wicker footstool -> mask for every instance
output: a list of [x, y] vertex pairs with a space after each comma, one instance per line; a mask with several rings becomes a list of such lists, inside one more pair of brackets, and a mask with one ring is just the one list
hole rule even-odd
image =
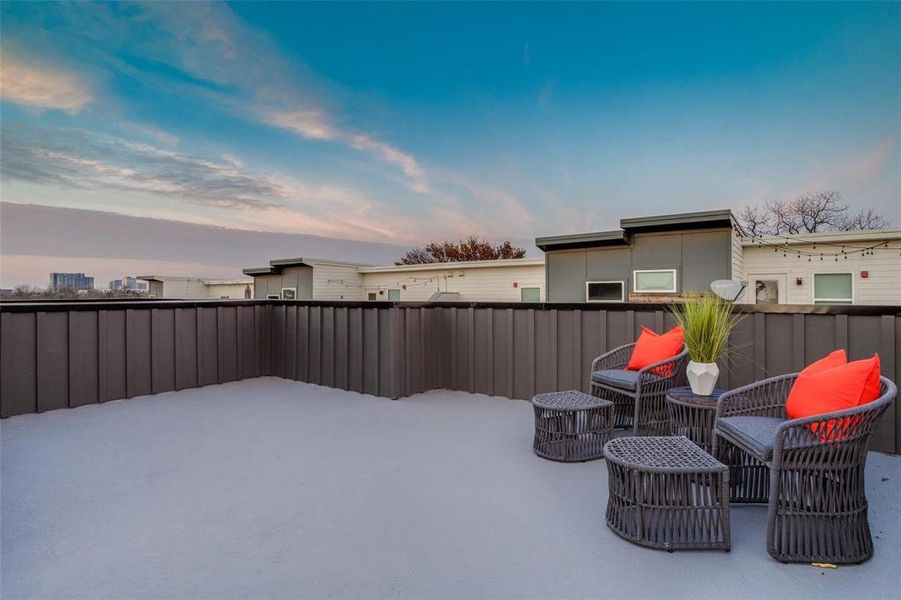
[[683, 549], [730, 549], [729, 500], [728, 468], [683, 436], [669, 437], [626, 437], [612, 440], [605, 445], [605, 454], [609, 476], [609, 494], [606, 515], [607, 525], [620, 536], [638, 545], [671, 551]]
[[567, 462], [580, 462], [604, 457], [604, 444], [613, 437], [614, 403], [573, 390], [535, 395], [532, 400], [535, 416], [535, 425], [534, 450], [537, 455], [552, 460]]

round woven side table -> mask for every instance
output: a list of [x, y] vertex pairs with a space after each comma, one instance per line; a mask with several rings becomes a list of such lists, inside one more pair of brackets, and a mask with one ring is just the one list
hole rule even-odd
[[606, 519], [608, 527], [625, 539], [642, 546], [670, 551], [685, 549], [730, 549], [729, 490], [729, 469], [683, 436], [665, 437], [633, 437], [613, 439], [605, 447], [609, 489]]
[[707, 453], [712, 453], [713, 435], [718, 399], [726, 390], [716, 388], [710, 396], [700, 396], [693, 393], [689, 386], [671, 388], [666, 395], [666, 401], [670, 422], [670, 431], [672, 435], [683, 435], [696, 444]]
[[566, 462], [581, 462], [604, 457], [604, 444], [613, 438], [613, 402], [576, 391], [572, 390], [535, 395], [532, 400], [535, 416], [535, 433], [533, 449], [537, 455], [552, 460]]

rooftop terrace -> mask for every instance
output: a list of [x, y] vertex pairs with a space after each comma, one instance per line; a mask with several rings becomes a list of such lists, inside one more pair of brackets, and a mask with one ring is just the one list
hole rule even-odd
[[635, 546], [619, 538], [603, 524], [607, 489], [605, 461], [563, 465], [538, 458], [531, 452], [532, 410], [528, 402], [461, 392], [434, 391], [393, 400], [272, 377], [266, 377], [17, 417], [2, 420], [2, 597], [190, 597], [201, 598], [258, 597], [428, 597], [432, 598], [531, 597], [828, 597], [855, 598], [897, 597], [897, 566], [901, 557], [901, 457], [870, 453], [867, 488], [876, 551], [869, 563], [832, 570], [777, 563], [764, 549], [765, 507], [732, 507], [732, 551], [666, 553]]

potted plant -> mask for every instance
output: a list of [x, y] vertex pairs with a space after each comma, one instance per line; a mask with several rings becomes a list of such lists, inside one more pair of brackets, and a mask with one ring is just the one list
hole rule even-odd
[[730, 333], [743, 318], [742, 314], [733, 314], [731, 303], [710, 293], [689, 296], [681, 305], [671, 307], [671, 311], [677, 323], [683, 326], [684, 334], [684, 341], [689, 353], [690, 360], [686, 369], [687, 378], [694, 394], [702, 396], [710, 396], [714, 389], [719, 375], [719, 369], [716, 361], [726, 355], [730, 349], [728, 343]]

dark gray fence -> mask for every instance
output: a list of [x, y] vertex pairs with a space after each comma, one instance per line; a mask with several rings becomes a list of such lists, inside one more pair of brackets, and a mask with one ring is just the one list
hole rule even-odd
[[129, 303], [79, 302], [53, 305], [43, 303], [31, 306], [19, 303], [2, 306], [0, 317], [0, 415], [7, 416], [82, 405], [259, 376], [271, 373], [271, 306], [250, 303], [133, 302]]
[[[394, 398], [439, 388], [526, 399], [545, 390], [586, 389], [591, 361], [598, 354], [634, 340], [643, 325], [659, 330], [674, 324], [665, 307], [657, 305], [443, 304], [296, 302], [259, 300], [230, 302], [80, 303], [2, 306], [0, 337], [0, 414], [7, 416], [268, 375]], [[777, 374], [796, 371], [835, 348], [845, 348], [853, 359], [880, 353], [884, 375], [901, 382], [901, 307], [809, 307], [783, 306], [768, 308], [742, 307], [748, 314], [732, 336], [738, 352], [721, 366], [720, 386], [730, 388]], [[901, 412], [892, 408], [881, 425], [874, 448], [898, 453]]]

